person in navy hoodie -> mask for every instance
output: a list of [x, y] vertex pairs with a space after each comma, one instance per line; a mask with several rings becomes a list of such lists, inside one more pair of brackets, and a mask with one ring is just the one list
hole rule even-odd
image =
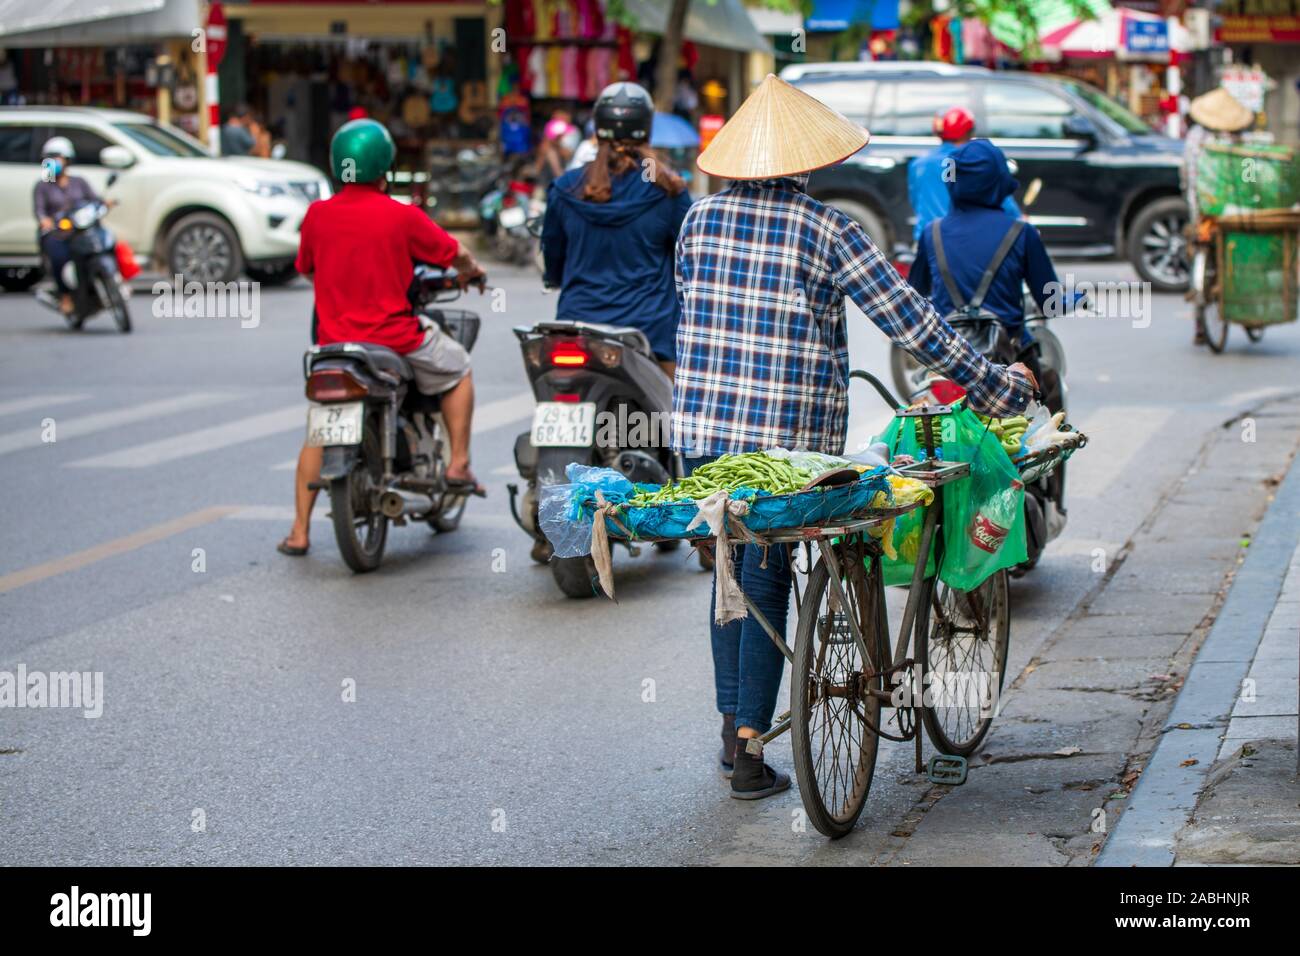
[[[1019, 217], [1004, 210], [1004, 200], [1015, 192], [1017, 183], [1008, 170], [1005, 154], [988, 140], [976, 139], [954, 152], [954, 178], [947, 184], [952, 210], [937, 222], [952, 277], [963, 299], [968, 302], [976, 291], [984, 272], [1007, 233], [1016, 225]], [[1024, 321], [1023, 282], [1048, 318], [1066, 311], [1057, 274], [1037, 229], [1024, 221], [1017, 237], [997, 271], [981, 308], [997, 316], [1014, 342], [1028, 348], [1033, 343]], [[956, 308], [941, 275], [931, 226], [921, 232], [908, 281], [918, 292], [930, 298], [939, 314], [947, 316]], [[1042, 378], [1034, 355], [1027, 363], [1038, 379]], [[1068, 307], [1075, 305], [1073, 295]]]
[[620, 82], [604, 88], [593, 109], [598, 147], [596, 158], [581, 168], [566, 172], [549, 186], [541, 241], [546, 285], [560, 289], [556, 318], [638, 328], [646, 335], [657, 359], [671, 378], [675, 368], [676, 333], [680, 312], [674, 280], [674, 253], [678, 232], [691, 201], [681, 177], [648, 147], [655, 106], [647, 91], [634, 83]]

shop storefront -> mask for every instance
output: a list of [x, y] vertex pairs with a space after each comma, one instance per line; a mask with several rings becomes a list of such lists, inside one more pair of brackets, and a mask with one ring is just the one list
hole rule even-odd
[[1217, 40], [1230, 50], [1235, 72], [1242, 73], [1244, 68], [1254, 67], [1267, 78], [1263, 83], [1244, 83], [1242, 93], [1252, 89], [1259, 94], [1249, 105], [1262, 111], [1266, 119], [1267, 128], [1278, 142], [1293, 144], [1300, 143], [1300, 0], [1270, 0], [1266, 3], [1222, 0], [1217, 11], [1220, 21]]
[[62, 105], [128, 109], [164, 119], [196, 135], [203, 133], [205, 94], [201, 80], [206, 66], [201, 52], [193, 50], [193, 28], [203, 22], [199, 0], [99, 0], [70, 9], [36, 0], [9, 0], [0, 29], [0, 105]]

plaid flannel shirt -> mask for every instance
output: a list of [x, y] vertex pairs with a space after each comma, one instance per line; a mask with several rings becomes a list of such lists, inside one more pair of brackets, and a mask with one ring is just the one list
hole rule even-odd
[[677, 368], [674, 386], [673, 445], [690, 456], [740, 452], [780, 446], [832, 454], [843, 453], [847, 427], [849, 370], [844, 300], [848, 295], [883, 333], [925, 365], [965, 387], [973, 410], [999, 417], [1020, 412], [1032, 396], [1028, 380], [984, 359], [938, 315], [929, 302], [904, 281], [854, 220], [806, 195], [806, 176], [738, 183], [696, 202], [687, 213], [676, 247], [676, 280], [682, 311], [677, 338]]

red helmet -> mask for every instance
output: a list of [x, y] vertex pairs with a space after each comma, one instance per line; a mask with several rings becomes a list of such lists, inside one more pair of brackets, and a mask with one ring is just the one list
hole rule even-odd
[[935, 131], [943, 141], [957, 141], [969, 136], [975, 126], [975, 121], [973, 115], [963, 107], [952, 107], [944, 112], [936, 119]]

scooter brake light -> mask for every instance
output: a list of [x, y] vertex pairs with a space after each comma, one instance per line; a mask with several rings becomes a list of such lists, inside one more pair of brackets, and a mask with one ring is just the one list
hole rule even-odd
[[574, 345], [562, 345], [555, 348], [550, 354], [550, 361], [552, 365], [559, 367], [578, 367], [585, 366], [589, 360], [589, 354]]
[[336, 402], [361, 399], [368, 395], [368, 387], [345, 369], [326, 369], [313, 372], [307, 381], [306, 396], [309, 400], [320, 402]]
[[579, 403], [581, 399], [581, 395], [577, 393], [558, 393], [553, 395], [553, 400], [557, 402], [566, 403]]

